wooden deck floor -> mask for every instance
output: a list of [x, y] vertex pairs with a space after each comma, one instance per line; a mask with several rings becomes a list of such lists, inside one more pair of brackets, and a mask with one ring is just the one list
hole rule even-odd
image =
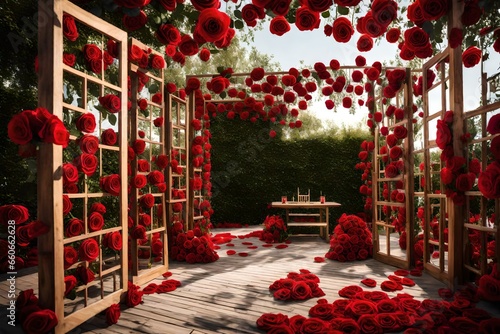
[[[268, 289], [275, 280], [286, 277], [287, 273], [301, 269], [308, 269], [320, 278], [320, 286], [329, 302], [339, 299], [338, 291], [348, 285], [361, 285], [360, 280], [364, 278], [373, 278], [378, 282], [377, 288], [397, 268], [372, 260], [342, 263], [328, 260], [322, 263], [314, 263], [314, 257], [323, 257], [329, 248], [328, 243], [318, 237], [292, 237], [288, 248], [281, 249], [260, 247], [263, 243], [256, 238], [233, 239], [234, 247], [223, 245], [219, 251], [220, 259], [213, 263], [192, 265], [173, 261], [170, 265], [171, 279], [181, 280], [182, 286], [170, 293], [145, 295], [143, 303], [137, 307], [123, 309], [118, 325], [106, 326], [104, 315], [98, 315], [69, 333], [71, 334], [90, 333], [108, 334], [127, 333], [197, 334], [204, 333], [260, 333], [255, 324], [260, 315], [267, 312], [275, 313], [280, 312], [291, 316], [297, 314], [307, 316], [309, 308], [316, 304], [317, 298], [299, 302], [282, 302], [274, 300]], [[425, 274], [420, 277], [411, 277], [417, 284], [413, 287], [407, 287], [402, 291], [412, 295], [421, 300], [426, 298], [439, 299], [438, 291], [444, 284]], [[36, 282], [36, 273], [18, 278], [16, 288], [22, 290], [32, 286], [32, 282]], [[215, 229], [214, 233], [230, 232], [235, 235], [245, 235], [253, 229]], [[7, 283], [2, 275], [0, 303], [5, 306]], [[225, 254], [228, 249], [249, 253], [247, 257]], [[8, 331], [7, 325], [1, 324], [0, 333], [20, 333], [19, 329]], [[488, 304], [483, 305], [490, 312], [497, 312], [494, 316], [500, 316], [500, 310]], [[250, 249], [241, 242], [252, 242], [258, 249]], [[2, 306], [0, 316], [5, 319], [6, 307]], [[165, 278], [159, 277], [152, 282], [159, 283]], [[391, 297], [397, 293], [388, 293]]]

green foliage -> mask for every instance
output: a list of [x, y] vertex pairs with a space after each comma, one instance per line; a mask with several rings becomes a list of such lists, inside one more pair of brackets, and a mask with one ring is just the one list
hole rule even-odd
[[361, 183], [359, 174], [353, 167], [358, 161], [358, 154], [361, 141], [368, 138], [369, 134], [358, 131], [347, 132], [344, 136], [328, 137], [329, 136], [282, 141], [278, 137], [271, 139], [269, 135], [269, 123], [251, 123], [219, 117], [212, 122], [212, 174], [213, 192], [212, 205], [214, 212], [212, 219], [214, 223], [229, 222], [248, 224], [261, 224], [268, 214], [284, 214], [279, 210], [267, 208], [269, 203], [280, 200], [281, 196], [296, 197], [297, 186], [303, 190], [311, 189], [311, 200], [319, 200], [320, 192], [325, 195], [327, 200], [341, 203], [343, 207], [331, 211], [331, 222], [335, 221], [343, 212], [356, 213], [363, 211], [363, 202], [358, 190]]

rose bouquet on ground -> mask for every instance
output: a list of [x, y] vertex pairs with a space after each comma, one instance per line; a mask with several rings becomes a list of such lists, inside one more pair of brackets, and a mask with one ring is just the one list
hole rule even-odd
[[359, 260], [364, 260], [372, 255], [372, 235], [365, 221], [355, 215], [347, 215], [344, 213], [339, 219], [330, 240], [330, 249], [324, 256], [332, 260], [336, 260], [341, 262]]
[[177, 261], [184, 261], [188, 263], [208, 263], [213, 262], [219, 259], [219, 256], [214, 248], [214, 244], [208, 234], [203, 234], [200, 228], [196, 227], [192, 230], [185, 232], [183, 230], [182, 223], [178, 222], [174, 224], [172, 231], [173, 231], [172, 244], [169, 254], [171, 258]]
[[264, 228], [262, 232], [261, 240], [265, 241], [267, 243], [282, 242], [288, 238], [287, 226], [286, 225], [281, 217], [276, 215], [271, 216], [267, 216], [264, 222]]
[[320, 297], [325, 295], [324, 293], [317, 283], [321, 282], [317, 276], [306, 269], [300, 269], [300, 273], [292, 272], [288, 273], [287, 278], [278, 279], [274, 283], [270, 285], [269, 289], [273, 294], [274, 298], [278, 300], [304, 300], [316, 297]]

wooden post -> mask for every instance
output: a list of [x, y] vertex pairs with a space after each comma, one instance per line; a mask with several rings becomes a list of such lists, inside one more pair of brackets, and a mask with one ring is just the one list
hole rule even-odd
[[[64, 305], [63, 301], [64, 287], [63, 249], [63, 215], [62, 146], [42, 142], [38, 153], [37, 170], [37, 198], [38, 218], [49, 226], [49, 232], [39, 237], [38, 242], [38, 271], [39, 305], [43, 308], [53, 309], [58, 319], [64, 319]], [[47, 108], [52, 114], [62, 119], [62, 104], [61, 93], [63, 89], [63, 74], [61, 58], [63, 53], [62, 12], [63, 0], [45, 0], [39, 1], [38, 26], [38, 53], [39, 57], [38, 88], [38, 105]], [[60, 322], [56, 330], [61, 327]]]
[[[454, 155], [464, 157], [464, 145], [461, 138], [464, 133], [463, 84], [462, 53], [461, 47], [457, 47], [449, 51], [449, 73], [450, 85], [449, 90], [450, 107], [454, 114], [452, 127], [453, 131], [453, 143]], [[451, 288], [455, 288], [459, 284], [463, 283], [463, 275], [462, 271], [463, 259], [463, 239], [464, 207], [455, 205], [449, 197], [447, 206], [448, 212], [449, 232], [448, 257], [448, 271], [450, 280], [449, 284]], [[452, 7], [449, 15], [448, 32], [453, 28], [462, 28], [461, 16], [464, 9], [464, 2], [460, 1], [452, 1]]]

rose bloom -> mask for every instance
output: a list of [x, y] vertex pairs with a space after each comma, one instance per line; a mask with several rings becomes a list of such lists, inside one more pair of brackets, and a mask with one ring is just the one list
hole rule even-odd
[[449, 39], [449, 44], [451, 48], [455, 48], [462, 44], [463, 38], [463, 30], [458, 28], [452, 28], [450, 32]]
[[354, 30], [350, 21], [350, 20], [345, 17], [338, 17], [334, 22], [332, 27], [333, 29], [333, 38], [338, 42], [343, 43], [347, 43], [351, 38], [354, 33]]
[[199, 57], [202, 61], [207, 62], [210, 58], [211, 55], [210, 50], [204, 47], [204, 49], [203, 47], [199, 53]]
[[161, 24], [158, 28], [155, 34], [155, 35], [159, 42], [165, 45], [174, 45], [174, 46], [178, 45], [181, 41], [181, 37], [180, 33], [176, 27], [171, 24]]
[[120, 98], [116, 95], [112, 94], [107, 94], [107, 95], [99, 97], [98, 99], [100, 104], [108, 111], [112, 113], [118, 113], [121, 109], [121, 102]]
[[215, 42], [223, 38], [226, 34], [229, 28], [231, 18], [225, 13], [221, 12], [215, 8], [208, 8], [201, 11], [196, 25], [195, 30], [206, 42]]
[[84, 132], [90, 133], [94, 132], [94, 131], [96, 127], [96, 123], [95, 116], [91, 113], [83, 113], [76, 121], [76, 126], [79, 131]]
[[429, 47], [430, 45], [429, 36], [424, 30], [417, 26], [415, 26], [405, 31], [404, 35], [405, 43], [409, 50], [416, 52], [420, 51]]
[[473, 67], [479, 63], [482, 57], [482, 50], [475, 46], [470, 46], [463, 52], [462, 57], [462, 62], [464, 66], [464, 67], [469, 68]]
[[98, 164], [98, 161], [96, 156], [92, 154], [82, 153], [74, 159], [73, 163], [77, 166], [78, 170], [82, 172], [86, 175], [88, 176], [92, 176], [95, 172]]
[[51, 332], [54, 327], [58, 324], [58, 320], [56, 314], [52, 310], [48, 309], [44, 309], [42, 310], [37, 310], [33, 312], [29, 313], [22, 323], [22, 327], [25, 333], [31, 334], [40, 333], [47, 333]]
[[64, 37], [73, 42], [77, 39], [79, 35], [74, 18], [74, 17], [68, 14], [64, 14], [63, 17], [63, 33]]
[[395, 135], [397, 139], [403, 139], [407, 137], [407, 130], [405, 126], [399, 125], [394, 128], [394, 135]]
[[80, 245], [79, 250], [79, 255], [81, 260], [83, 261], [87, 261], [91, 262], [95, 260], [99, 255], [99, 251], [100, 249], [99, 245], [95, 239], [92, 238], [84, 240]]
[[289, 324], [289, 320], [288, 316], [280, 313], [275, 314], [271, 313], [264, 313], [257, 319], [256, 323], [258, 328], [266, 331], [271, 330], [275, 327], [284, 324], [288, 325]]
[[96, 136], [87, 134], [85, 134], [80, 138], [78, 139], [78, 143], [82, 152], [89, 154], [95, 154], [99, 148], [99, 140]]
[[24, 113], [17, 114], [12, 117], [8, 124], [8, 136], [10, 140], [16, 144], [20, 145], [24, 145], [30, 143], [33, 137], [33, 134], [31, 130], [30, 123], [27, 113], [23, 112]]
[[102, 229], [104, 225], [104, 219], [102, 215], [98, 212], [92, 212], [88, 218], [88, 227], [91, 232], [98, 231]]
[[112, 174], [101, 178], [100, 183], [100, 187], [107, 192], [112, 195], [117, 196], [119, 195], [121, 186], [120, 180], [120, 176], [117, 174]]
[[487, 126], [487, 131], [492, 135], [499, 133], [500, 133], [500, 113], [493, 115], [489, 120]]
[[181, 37], [181, 40], [178, 46], [179, 47], [179, 51], [186, 56], [192, 56], [198, 53], [199, 49], [198, 44], [190, 35], [186, 34]]
[[297, 9], [296, 14], [296, 19], [295, 23], [297, 27], [300, 31], [311, 30], [318, 29], [320, 21], [319, 13], [305, 6], [302, 6]]
[[438, 120], [437, 122], [437, 126], [436, 143], [440, 149], [444, 149], [451, 141], [451, 133], [447, 123], [442, 120]]
[[400, 36], [401, 32], [400, 32], [399, 28], [391, 28], [387, 31], [386, 36], [386, 40], [390, 43], [396, 43], [398, 40]]
[[449, 7], [449, 1], [445, 0], [419, 0], [418, 3], [421, 9], [423, 19], [427, 21], [435, 21], [447, 14]]
[[118, 304], [112, 304], [106, 311], [106, 322], [108, 325], [112, 325], [117, 323], [120, 316], [121, 315], [120, 310], [120, 305]]
[[101, 135], [101, 139], [103, 144], [112, 146], [112, 145], [116, 144], [117, 140], [117, 135], [116, 133], [112, 128], [104, 130]]
[[74, 54], [68, 53], [65, 52], [63, 55], [63, 63], [68, 66], [72, 67], [75, 65], [76, 61], [76, 57]]

